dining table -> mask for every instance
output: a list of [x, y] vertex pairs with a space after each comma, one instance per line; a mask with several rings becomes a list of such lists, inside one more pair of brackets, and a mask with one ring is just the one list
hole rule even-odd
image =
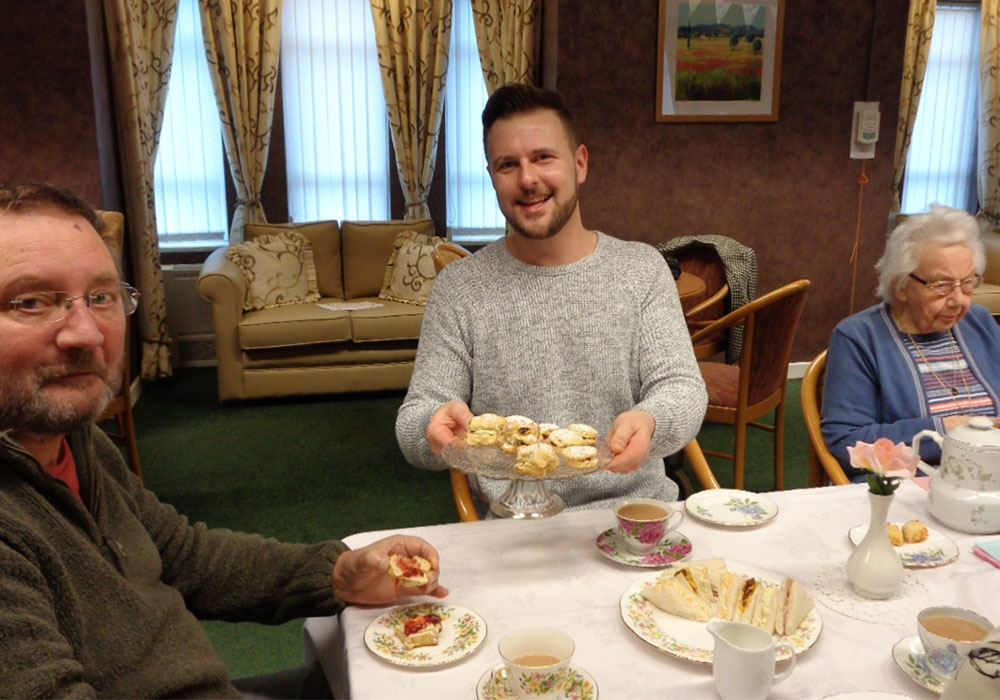
[[[711, 663], [688, 660], [644, 640], [624, 622], [622, 598], [637, 580], [658, 570], [620, 562], [598, 548], [598, 537], [616, 525], [611, 509], [582, 509], [539, 520], [495, 519], [353, 534], [344, 541], [355, 549], [394, 533], [412, 534], [428, 540], [440, 553], [440, 583], [450, 591], [446, 599], [419, 598], [472, 610], [483, 620], [483, 641], [474, 651], [451, 662], [425, 668], [402, 666], [377, 655], [365, 640], [366, 628], [393, 607], [347, 606], [339, 616], [308, 619], [303, 627], [306, 659], [320, 661], [335, 696], [358, 700], [475, 698], [482, 679], [501, 662], [496, 645], [509, 631], [532, 625], [554, 626], [568, 633], [576, 643], [572, 663], [591, 677], [600, 699], [716, 698]], [[692, 547], [685, 562], [722, 557], [730, 569], [751, 568], [798, 580], [811, 594], [821, 626], [813, 644], [799, 653], [792, 675], [772, 687], [771, 698], [823, 698], [853, 691], [892, 693], [915, 698], [937, 697], [894, 660], [893, 649], [917, 634], [917, 613], [926, 606], [949, 605], [974, 610], [1000, 625], [1000, 571], [973, 553], [973, 544], [1000, 539], [1000, 535], [971, 535], [948, 528], [928, 513], [926, 488], [905, 480], [896, 491], [887, 516], [892, 523], [921, 519], [934, 535], [955, 549], [947, 564], [905, 569], [901, 589], [887, 600], [869, 600], [852, 591], [844, 567], [853, 548], [848, 531], [870, 521], [867, 485], [830, 486], [759, 494], [774, 510], [758, 524], [724, 524], [690, 507], [673, 535], [684, 537]]]

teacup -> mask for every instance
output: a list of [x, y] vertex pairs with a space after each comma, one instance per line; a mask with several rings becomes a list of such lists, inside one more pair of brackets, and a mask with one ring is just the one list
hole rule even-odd
[[[618, 533], [629, 551], [637, 555], [648, 555], [656, 550], [669, 532], [676, 528], [684, 518], [683, 509], [673, 508], [667, 502], [654, 499], [633, 498], [618, 503], [614, 509]], [[677, 515], [676, 522], [671, 523]]]
[[947, 680], [954, 676], [959, 666], [972, 649], [978, 646], [993, 627], [992, 623], [986, 618], [978, 614], [961, 608], [948, 606], [937, 606], [923, 609], [918, 615], [918, 635], [924, 648], [929, 667], [932, 673]]
[[498, 648], [507, 674], [508, 684], [521, 699], [544, 697], [552, 691], [563, 675], [575, 650], [575, 645], [571, 637], [561, 630], [550, 627], [526, 627], [508, 633], [500, 642]]

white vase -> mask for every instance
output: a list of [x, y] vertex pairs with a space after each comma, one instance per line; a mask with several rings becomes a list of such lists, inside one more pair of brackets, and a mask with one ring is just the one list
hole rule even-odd
[[899, 588], [903, 578], [903, 566], [895, 550], [888, 537], [887, 524], [888, 510], [894, 495], [878, 495], [868, 492], [871, 509], [870, 521], [867, 533], [849, 557], [846, 568], [849, 581], [856, 592], [865, 597], [875, 599], [886, 599], [895, 594]]

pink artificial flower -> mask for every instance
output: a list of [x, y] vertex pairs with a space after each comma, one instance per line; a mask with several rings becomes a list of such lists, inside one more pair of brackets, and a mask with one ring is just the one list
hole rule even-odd
[[850, 458], [850, 464], [856, 468], [864, 469], [884, 478], [914, 478], [919, 460], [919, 455], [914, 454], [911, 448], [903, 443], [895, 444], [887, 438], [879, 438], [873, 445], [859, 441], [855, 446], [847, 448]]

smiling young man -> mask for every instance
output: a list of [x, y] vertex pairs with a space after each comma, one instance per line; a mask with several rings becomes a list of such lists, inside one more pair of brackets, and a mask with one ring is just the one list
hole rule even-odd
[[[413, 537], [391, 537], [354, 552], [337, 542], [301, 546], [192, 524], [144, 488], [107, 436], [92, 424], [119, 388], [126, 316], [136, 309], [136, 291], [122, 282], [115, 254], [101, 235], [102, 223], [92, 207], [68, 192], [46, 185], [0, 185], [0, 612], [0, 697], [239, 697], [197, 618], [276, 623], [307, 615], [333, 615], [347, 603], [381, 604], [416, 594], [447, 595], [437, 584], [438, 556], [430, 544]], [[389, 555], [422, 555], [433, 564], [428, 585], [400, 590], [388, 572]], [[303, 669], [271, 678], [253, 679], [241, 688], [310, 693], [328, 691], [322, 676]]]
[[[571, 116], [556, 93], [525, 85], [506, 85], [492, 94], [483, 112], [484, 146], [490, 176], [509, 229], [506, 237], [440, 272], [425, 312], [413, 378], [396, 421], [397, 439], [408, 461], [423, 468], [444, 469], [439, 453], [446, 444], [466, 430], [474, 413], [518, 414], [564, 426], [583, 422], [596, 427], [616, 456], [605, 472], [549, 485], [571, 507], [601, 507], [627, 495], [675, 499], [678, 487], [665, 476], [662, 457], [678, 451], [698, 433], [708, 400], [693, 353], [673, 279], [661, 255], [649, 245], [617, 239], [583, 226], [578, 195], [588, 173], [589, 151], [577, 138]], [[472, 479], [483, 504], [505, 490], [504, 482]]]

